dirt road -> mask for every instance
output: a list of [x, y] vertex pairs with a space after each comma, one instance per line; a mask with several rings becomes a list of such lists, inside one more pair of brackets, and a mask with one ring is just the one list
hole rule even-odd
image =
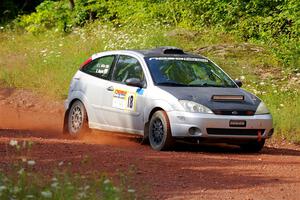
[[19, 159], [18, 154], [11, 151], [7, 147], [9, 142], [13, 139], [19, 141], [29, 140], [35, 143], [30, 151], [25, 155], [30, 159], [36, 160], [33, 170], [50, 175], [54, 169], [62, 170], [68, 167], [71, 171], [88, 175], [97, 172], [104, 172], [114, 177], [118, 177], [121, 172], [127, 174], [132, 179], [127, 182], [147, 199], [265, 199], [285, 199], [292, 200], [300, 199], [300, 147], [295, 145], [275, 142], [268, 143], [261, 153], [247, 154], [240, 151], [237, 147], [221, 145], [192, 145], [180, 144], [174, 151], [166, 152], [155, 152], [147, 146], [139, 144], [137, 137], [129, 135], [106, 133], [95, 131], [88, 135], [76, 140], [65, 136], [61, 134], [63, 108], [61, 102], [52, 102], [34, 95], [29, 92], [10, 89], [0, 89], [0, 170], [5, 172], [11, 170], [11, 165], [15, 160]]

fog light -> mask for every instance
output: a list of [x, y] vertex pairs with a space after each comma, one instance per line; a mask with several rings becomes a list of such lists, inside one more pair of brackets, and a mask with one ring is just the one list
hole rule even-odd
[[271, 137], [273, 135], [274, 131], [273, 127], [268, 133], [268, 136]]
[[199, 128], [195, 127], [191, 127], [190, 129], [189, 127], [189, 134], [192, 135], [197, 135], [201, 134], [201, 130]]

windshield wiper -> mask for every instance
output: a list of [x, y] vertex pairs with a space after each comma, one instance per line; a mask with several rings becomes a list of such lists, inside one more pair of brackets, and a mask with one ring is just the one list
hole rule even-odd
[[188, 86], [197, 87], [227, 87], [224, 85], [218, 85], [212, 84], [205, 83], [201, 84], [190, 85]]
[[166, 86], [189, 86], [187, 85], [175, 82], [160, 82], [158, 83], [157, 84], [157, 85]]

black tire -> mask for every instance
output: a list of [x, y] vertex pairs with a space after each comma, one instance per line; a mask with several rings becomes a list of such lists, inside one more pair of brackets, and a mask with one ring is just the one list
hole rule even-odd
[[240, 146], [243, 151], [250, 152], [257, 152], [261, 151], [264, 146], [265, 142], [265, 139], [260, 140], [262, 141], [253, 141], [245, 144], [241, 144]]
[[76, 137], [82, 136], [85, 133], [90, 131], [89, 127], [88, 126], [88, 119], [86, 110], [84, 106], [81, 101], [78, 100], [74, 102], [68, 112], [67, 123], [67, 131], [71, 136]]
[[150, 145], [153, 149], [158, 151], [165, 150], [170, 150], [174, 145], [174, 140], [171, 134], [171, 132], [169, 120], [167, 115], [165, 111], [160, 110], [155, 112], [151, 118], [149, 126], [149, 139]]

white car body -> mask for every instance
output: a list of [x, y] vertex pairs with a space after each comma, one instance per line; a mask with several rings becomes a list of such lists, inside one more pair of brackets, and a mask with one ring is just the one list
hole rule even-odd
[[[178, 97], [171, 92], [173, 88], [163, 87], [157, 86], [153, 80], [149, 68], [145, 59], [146, 55], [142, 52], [129, 50], [122, 50], [118, 51], [110, 51], [94, 54], [89, 61], [108, 56], [113, 55], [117, 56], [124, 55], [135, 58], [141, 65], [146, 83], [145, 87], [141, 88], [114, 81], [99, 78], [78, 70], [71, 81], [68, 97], [65, 103], [65, 108], [67, 112], [74, 101], [78, 100], [82, 102], [86, 110], [88, 117], [88, 124], [89, 128], [109, 131], [114, 131], [132, 133], [146, 136], [148, 127], [152, 114], [158, 110], [163, 110], [167, 115], [170, 123], [171, 133], [174, 138], [193, 138], [198, 140], [207, 139], [214, 139], [231, 143], [265, 139], [269, 138], [273, 133], [272, 115], [268, 113], [264, 114], [254, 114], [250, 116], [240, 115], [226, 115], [211, 113], [203, 113], [189, 112], [185, 110], [180, 102]], [[238, 90], [247, 96], [246, 92], [238, 87], [225, 90], [222, 88], [211, 88], [217, 94], [226, 95], [226, 91], [235, 93]], [[245, 127], [234, 127], [230, 126], [230, 120], [245, 120]], [[195, 90], [201, 96], [201, 91], [206, 91], [207, 88], [186, 88], [185, 92], [190, 91], [191, 94]], [[256, 134], [246, 132], [241, 134], [235, 130], [255, 130]], [[132, 104], [128, 108], [128, 101], [133, 99]], [[229, 129], [228, 133], [221, 131]], [[208, 130], [213, 132], [211, 135]]]

